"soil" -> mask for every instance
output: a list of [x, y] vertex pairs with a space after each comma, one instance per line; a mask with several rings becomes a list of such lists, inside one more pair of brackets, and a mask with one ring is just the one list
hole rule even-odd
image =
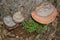
[[[2, 36], [3, 40], [9, 40], [7, 39], [12, 40], [17, 39], [18, 40], [19, 39], [20, 40], [21, 37], [21, 40], [23, 39], [24, 40], [34, 40], [32, 39], [37, 40], [41, 40], [39, 39], [44, 40], [50, 40], [51, 38], [51, 40], [55, 37], [52, 37], [55, 35], [55, 31], [56, 33], [54, 26], [53, 28], [51, 24], [50, 24], [46, 31], [42, 33], [35, 33], [37, 32], [30, 33], [24, 30], [22, 25], [21, 25], [18, 27], [12, 30], [7, 30], [7, 29], [3, 27], [2, 32], [3, 33]], [[47, 35], [48, 35], [48, 36], [47, 37]]]

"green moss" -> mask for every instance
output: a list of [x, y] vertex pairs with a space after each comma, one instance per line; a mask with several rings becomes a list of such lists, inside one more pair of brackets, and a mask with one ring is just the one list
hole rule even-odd
[[57, 28], [60, 29], [60, 24], [58, 24]]
[[2, 40], [1, 36], [0, 35], [0, 40]]
[[57, 0], [57, 6], [56, 6], [59, 12], [60, 12], [60, 0]]
[[45, 30], [47, 26], [36, 22], [36, 21], [31, 18], [29, 21], [24, 21], [23, 24], [23, 28], [27, 31], [31, 33], [35, 31], [38, 32]]

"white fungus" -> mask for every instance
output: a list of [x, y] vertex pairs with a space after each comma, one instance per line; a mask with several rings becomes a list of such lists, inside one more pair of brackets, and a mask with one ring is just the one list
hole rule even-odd
[[23, 21], [24, 19], [24, 18], [21, 13], [22, 12], [16, 12], [15, 14], [14, 12], [13, 19], [14, 21], [18, 23]]
[[7, 25], [9, 27], [11, 27], [17, 24], [13, 21], [11, 16], [5, 16], [3, 19], [3, 20], [6, 26]]

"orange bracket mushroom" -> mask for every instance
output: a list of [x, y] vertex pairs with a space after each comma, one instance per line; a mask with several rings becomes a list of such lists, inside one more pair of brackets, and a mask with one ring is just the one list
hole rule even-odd
[[56, 8], [50, 3], [46, 2], [43, 3], [37, 7], [36, 8], [36, 9], [31, 12], [31, 15], [33, 19], [40, 23], [44, 24], [48, 24], [54, 21], [58, 13]]

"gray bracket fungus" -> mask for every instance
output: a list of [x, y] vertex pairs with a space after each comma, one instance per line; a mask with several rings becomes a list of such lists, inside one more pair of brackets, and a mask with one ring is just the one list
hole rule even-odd
[[14, 21], [18, 23], [23, 21], [24, 19], [24, 18], [20, 11], [19, 11], [15, 13], [14, 12], [13, 19]]
[[6, 26], [7, 25], [9, 27], [15, 26], [17, 24], [13, 21], [12, 17], [7, 15], [7, 16], [4, 17], [3, 20]]

